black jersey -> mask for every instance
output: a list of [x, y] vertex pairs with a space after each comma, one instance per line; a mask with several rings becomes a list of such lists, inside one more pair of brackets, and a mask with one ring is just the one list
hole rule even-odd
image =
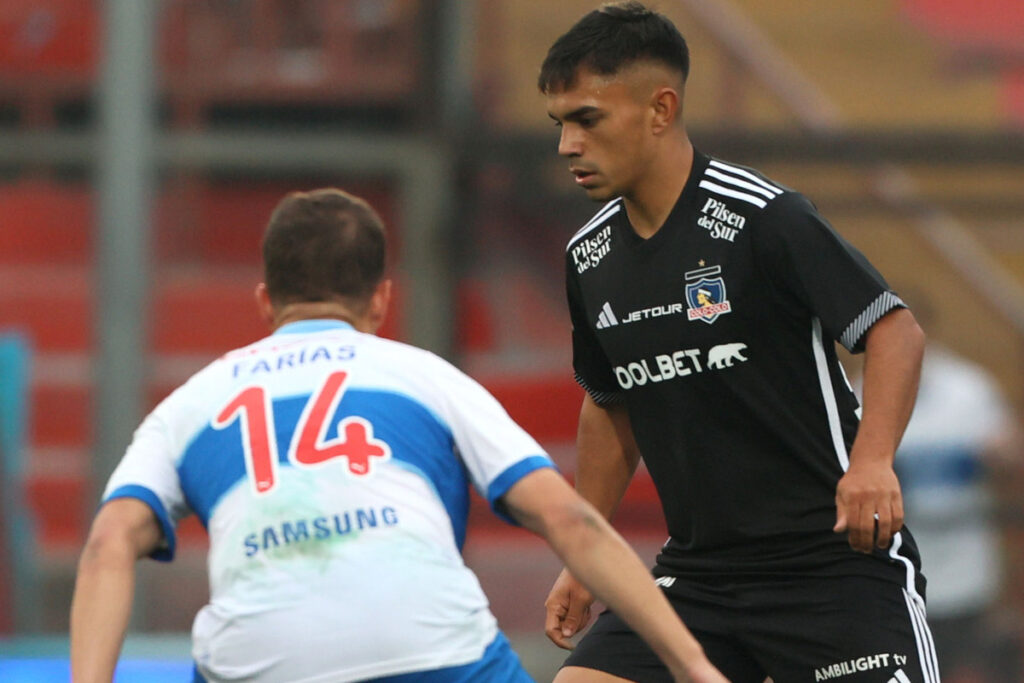
[[848, 454], [858, 427], [858, 404], [836, 356], [835, 339], [853, 352], [861, 351], [867, 329], [902, 302], [860, 252], [838, 235], [805, 197], [749, 169], [695, 153], [691, 175], [665, 224], [649, 239], [640, 238], [631, 227], [622, 200], [611, 201], [570, 240], [567, 250], [567, 291], [573, 327], [574, 367], [578, 381], [599, 404], [625, 402], [640, 450], [660, 497], [671, 538], [658, 560], [666, 572], [775, 571], [854, 563], [868, 573], [916, 572], [916, 550], [905, 531], [892, 544], [896, 553], [879, 551], [874, 558], [851, 551], [845, 538], [833, 533], [836, 484], [848, 465]]

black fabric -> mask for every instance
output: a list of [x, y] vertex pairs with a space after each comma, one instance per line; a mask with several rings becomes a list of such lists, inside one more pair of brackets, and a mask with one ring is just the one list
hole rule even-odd
[[[664, 572], [788, 572], [804, 568], [881, 576], [907, 584], [907, 562], [880, 550], [870, 559], [852, 552], [845, 538], [833, 533], [835, 489], [858, 427], [857, 402], [836, 359], [835, 341], [849, 329], [866, 327], [901, 303], [863, 256], [831, 228], [807, 199], [752, 170], [696, 154], [689, 180], [665, 224], [647, 241], [634, 233], [621, 200], [609, 204], [569, 242], [566, 257], [566, 284], [573, 329], [574, 369], [581, 384], [599, 404], [624, 401], [644, 460], [658, 491], [672, 539], [658, 561]], [[912, 538], [906, 532], [899, 552], [910, 561], [915, 584], [918, 561]]]
[[[923, 625], [923, 614], [912, 607], [901, 587], [869, 577], [853, 577], [840, 581], [830, 577], [766, 575], [692, 582], [683, 577], [663, 589], [673, 607], [694, 634], [710, 659], [732, 683], [760, 683], [769, 675], [775, 683], [837, 680], [846, 683], [875, 683], [888, 681], [937, 682], [930, 634]], [[613, 613], [605, 610], [563, 665], [597, 669], [629, 680], [650, 683], [673, 680], [651, 650]]]

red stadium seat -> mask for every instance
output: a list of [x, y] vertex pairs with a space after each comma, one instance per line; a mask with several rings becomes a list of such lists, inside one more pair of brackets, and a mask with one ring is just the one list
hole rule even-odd
[[13, 184], [0, 185], [0, 246], [0, 265], [17, 264], [87, 264], [92, 254], [93, 201], [87, 186], [56, 183], [45, 180], [27, 179]]
[[31, 126], [51, 125], [56, 121], [56, 105], [69, 101], [83, 101], [88, 94], [95, 78], [98, 49], [99, 17], [95, 0], [4, 0], [0, 5], [0, 102], [13, 103], [21, 112], [22, 123]]
[[1019, 0], [903, 0], [904, 11], [911, 21], [949, 46], [960, 61], [997, 71], [1003, 80], [1003, 99], [1006, 112], [1020, 125], [1024, 125], [1024, 8]]
[[1005, 77], [1004, 96], [1005, 107], [1021, 125], [1024, 125], [1024, 68], [1018, 68]]
[[91, 272], [79, 266], [18, 266], [0, 265], [0, 319], [6, 327], [18, 329], [27, 334], [36, 351], [75, 351], [89, 348], [92, 341], [93, 309]]
[[179, 123], [196, 123], [210, 105], [240, 103], [326, 103], [351, 105], [410, 104], [419, 84], [420, 46], [422, 38], [421, 1], [402, 0], [386, 3], [369, 3], [356, 0], [334, 0], [328, 3], [288, 0], [251, 0], [245, 3], [211, 3], [193, 0], [171, 0], [163, 16], [161, 55], [165, 83]]
[[99, 23], [97, 3], [93, 0], [5, 0], [0, 7], [0, 74], [4, 78], [29, 76], [34, 78], [43, 77], [72, 77], [82, 79], [91, 79], [96, 66]]
[[541, 442], [571, 442], [575, 440], [577, 420], [584, 392], [575, 382], [569, 372], [551, 376], [527, 377], [508, 375], [480, 378], [481, 382], [502, 404], [514, 420]]
[[43, 548], [61, 548], [78, 550], [84, 542], [89, 521], [86, 516], [89, 482], [81, 476], [48, 476], [30, 478], [27, 482], [27, 498], [38, 526], [38, 539]]
[[36, 385], [31, 388], [30, 396], [31, 400], [30, 443], [35, 447], [85, 447], [91, 442], [93, 409], [92, 395], [89, 385], [75, 386]]
[[949, 43], [958, 46], [986, 46], [1020, 54], [1024, 51], [1024, 13], [1019, 0], [903, 0], [904, 10], [910, 19], [925, 29]]
[[310, 190], [332, 184], [367, 200], [378, 212], [391, 233], [392, 248], [397, 251], [394, 189], [389, 182], [354, 181], [342, 179], [325, 180], [259, 181], [244, 180], [210, 181], [199, 178], [179, 178], [168, 185], [161, 194], [156, 206], [157, 252], [162, 260], [198, 264], [252, 265], [261, 263], [260, 240], [273, 208], [288, 192]]
[[253, 294], [255, 284], [260, 278], [258, 269], [251, 268], [240, 271], [212, 273], [202, 269], [187, 269], [162, 274], [155, 289], [150, 320], [152, 327], [152, 347], [156, 353], [222, 353], [232, 348], [247, 344], [269, 333], [265, 323], [259, 318]]
[[468, 279], [459, 283], [456, 294], [457, 322], [457, 336], [456, 343], [461, 352], [477, 352], [493, 350], [496, 345], [496, 334], [491, 310], [483, 290], [484, 285], [478, 281]]
[[[421, 1], [415, 0], [369, 3], [358, 0], [333, 0], [329, 3], [289, 0], [251, 0], [233, 3], [213, 3], [202, 0], [168, 0], [158, 21], [160, 66], [164, 90], [180, 122], [201, 120], [210, 105], [244, 103], [267, 104], [326, 103], [348, 105], [411, 105], [421, 82], [420, 44], [424, 36]], [[22, 110], [22, 120], [29, 125], [53, 125], [56, 105], [67, 100], [82, 101], [96, 83], [102, 27], [102, 3], [95, 0], [4, 0], [0, 5], [0, 100], [14, 101]]]

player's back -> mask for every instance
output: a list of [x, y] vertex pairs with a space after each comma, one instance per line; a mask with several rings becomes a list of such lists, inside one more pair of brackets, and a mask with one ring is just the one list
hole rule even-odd
[[498, 631], [476, 578], [463, 564], [459, 550], [465, 533], [469, 482], [489, 498], [501, 492], [500, 476], [543, 453], [481, 388], [445, 362], [425, 351], [360, 333], [341, 322], [318, 320], [289, 324], [264, 340], [230, 353], [201, 371], [160, 405], [144, 423], [110, 486], [136, 480], [138, 468], [164, 468], [166, 477], [149, 477], [166, 511], [165, 532], [173, 543], [173, 522], [193, 510], [209, 530], [211, 601], [197, 617], [193, 628], [194, 654], [201, 671], [212, 679], [286, 680], [355, 680], [404, 671], [460, 664], [477, 659]]

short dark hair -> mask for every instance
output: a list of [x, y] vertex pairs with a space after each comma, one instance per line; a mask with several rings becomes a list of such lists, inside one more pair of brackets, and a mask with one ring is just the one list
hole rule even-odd
[[262, 245], [265, 281], [271, 302], [277, 307], [293, 303], [339, 300], [362, 311], [383, 277], [386, 264], [386, 233], [382, 221], [369, 204], [360, 198], [335, 188], [324, 188], [306, 192], [294, 192], [287, 195], [273, 211], [264, 235]]
[[538, 80], [538, 87], [544, 94], [573, 87], [580, 67], [586, 68], [600, 75], [613, 75], [624, 67], [641, 60], [653, 60], [679, 71], [685, 82], [689, 72], [689, 52], [685, 39], [669, 19], [638, 2], [630, 1], [608, 4], [587, 14], [553, 44], [544, 60]]

